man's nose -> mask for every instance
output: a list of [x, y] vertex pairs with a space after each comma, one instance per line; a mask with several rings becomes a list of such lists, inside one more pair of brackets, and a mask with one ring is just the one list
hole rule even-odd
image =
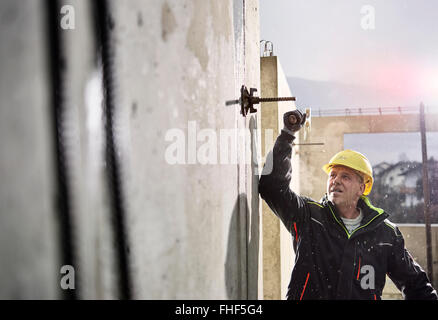
[[335, 185], [341, 183], [339, 182], [340, 180], [338, 176], [336, 176], [336, 177], [332, 179], [332, 185]]

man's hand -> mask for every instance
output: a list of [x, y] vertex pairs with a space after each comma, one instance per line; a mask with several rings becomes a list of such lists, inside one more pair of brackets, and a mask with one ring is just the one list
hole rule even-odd
[[304, 124], [306, 120], [306, 114], [301, 113], [299, 110], [293, 110], [295, 111], [290, 111], [285, 113], [283, 117], [284, 126], [283, 130], [293, 136], [295, 132], [299, 131]]

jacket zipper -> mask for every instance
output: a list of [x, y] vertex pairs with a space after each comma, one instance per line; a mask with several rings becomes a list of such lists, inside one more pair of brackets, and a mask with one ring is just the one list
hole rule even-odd
[[361, 265], [361, 256], [359, 256], [358, 265], [357, 280], [359, 280]]
[[311, 273], [307, 273], [307, 275], [305, 283], [303, 289], [301, 293], [300, 300], [302, 300], [304, 293], [305, 292], [308, 281], [310, 274]]
[[384, 213], [382, 212], [380, 212], [364, 225], [361, 226], [352, 231], [352, 233], [349, 233], [345, 227], [337, 218], [333, 211], [333, 210], [329, 204], [328, 206], [336, 222], [342, 227], [346, 234], [348, 239], [358, 230], [359, 230], [367, 226], [378, 217]]

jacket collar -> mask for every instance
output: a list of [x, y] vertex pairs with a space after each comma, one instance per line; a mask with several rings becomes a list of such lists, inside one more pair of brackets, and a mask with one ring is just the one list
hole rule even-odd
[[361, 196], [358, 202], [357, 207], [361, 208], [364, 216], [360, 226], [356, 229], [350, 234], [346, 229], [337, 211], [335, 206], [328, 198], [326, 193], [320, 202], [326, 207], [327, 207], [334, 219], [344, 230], [348, 238], [355, 235], [368, 231], [372, 230], [382, 223], [388, 216], [388, 215], [383, 209], [375, 207], [372, 205], [368, 197], [364, 196]]

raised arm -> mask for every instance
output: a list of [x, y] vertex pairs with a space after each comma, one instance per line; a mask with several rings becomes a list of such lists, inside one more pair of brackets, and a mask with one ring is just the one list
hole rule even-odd
[[[299, 222], [304, 213], [305, 203], [304, 199], [299, 196], [292, 191], [289, 186], [291, 181], [292, 169], [291, 163], [292, 149], [292, 143], [295, 138], [292, 134], [299, 130], [305, 121], [305, 116], [296, 110], [291, 112], [285, 113], [284, 117], [285, 127], [277, 139], [273, 149], [268, 155], [259, 183], [259, 193], [272, 210], [282, 221], [288, 230], [291, 230], [293, 222]], [[286, 125], [289, 121], [290, 115], [298, 117], [298, 123]]]

